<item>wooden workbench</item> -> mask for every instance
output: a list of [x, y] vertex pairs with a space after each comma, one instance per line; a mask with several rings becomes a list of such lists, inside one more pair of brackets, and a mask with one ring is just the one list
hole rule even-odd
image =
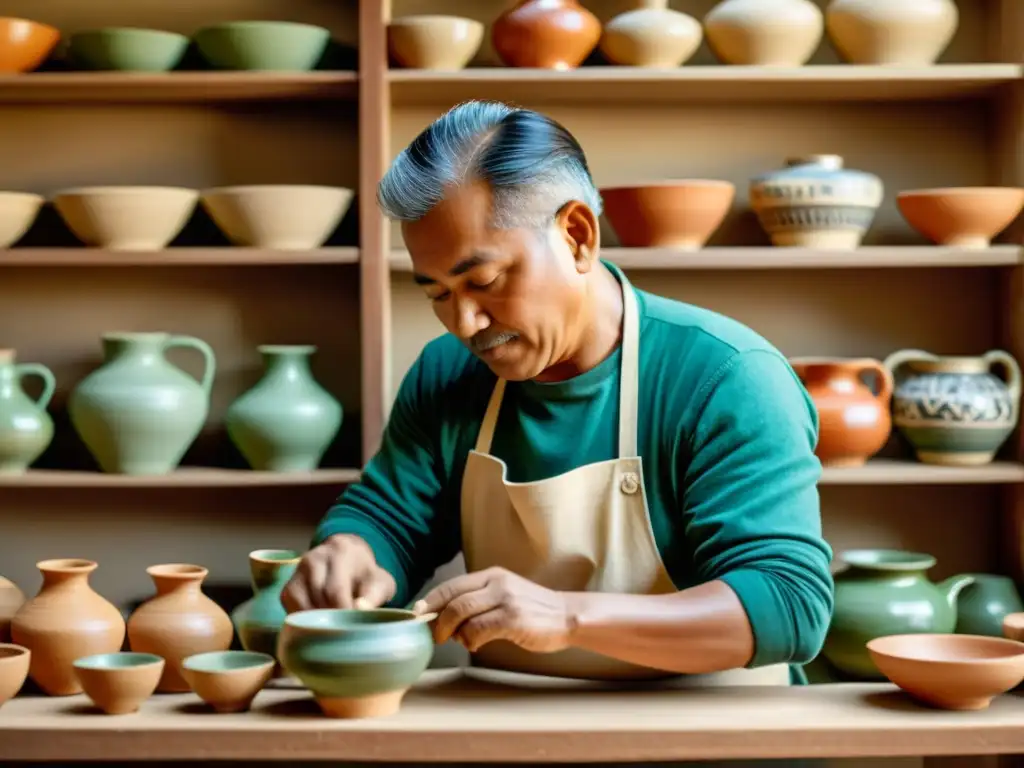
[[849, 684], [780, 688], [743, 687], [695, 690], [624, 689], [586, 683], [576, 684], [476, 671], [442, 670], [428, 672], [395, 717], [344, 722], [323, 718], [307, 691], [287, 686], [261, 691], [249, 714], [213, 715], [193, 694], [153, 696], [136, 714], [113, 717], [99, 714], [84, 696], [62, 698], [20, 697], [0, 708], [0, 763], [16, 760], [173, 760], [218, 759], [389, 761], [400, 762], [624, 762], [714, 759], [1024, 754], [1024, 696], [1011, 693], [996, 700], [988, 711], [962, 713], [939, 711], [916, 705], [888, 684]]

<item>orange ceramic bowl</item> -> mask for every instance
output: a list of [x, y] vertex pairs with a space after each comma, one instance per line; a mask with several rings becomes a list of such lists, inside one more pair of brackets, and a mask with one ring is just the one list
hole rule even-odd
[[0, 74], [5, 74], [28, 72], [37, 69], [52, 52], [60, 39], [60, 31], [53, 27], [39, 22], [17, 18], [0, 17]]
[[1024, 189], [1012, 187], [962, 187], [902, 191], [897, 196], [897, 203], [902, 215], [913, 228], [936, 244], [971, 249], [983, 249], [989, 247], [992, 239], [1014, 222], [1024, 206]]
[[735, 192], [735, 186], [727, 181], [694, 179], [683, 179], [630, 187], [605, 188], [601, 190], [606, 217], [623, 247], [637, 247], [664, 248], [692, 251], [702, 248], [724, 219], [732, 204]]

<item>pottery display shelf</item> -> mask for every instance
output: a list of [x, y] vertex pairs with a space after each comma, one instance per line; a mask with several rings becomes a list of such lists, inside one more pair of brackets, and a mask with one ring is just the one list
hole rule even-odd
[[997, 698], [987, 710], [972, 712], [939, 711], [914, 704], [891, 684], [844, 684], [782, 688], [736, 687], [685, 691], [604, 689], [598, 684], [547, 680], [497, 673], [449, 669], [428, 671], [407, 695], [400, 712], [392, 717], [349, 720], [323, 718], [308, 691], [294, 688], [268, 688], [258, 694], [248, 714], [214, 714], [192, 694], [157, 695], [146, 701], [138, 713], [119, 717], [96, 716], [87, 697], [18, 697], [0, 708], [0, 761], [151, 760], [331, 760], [404, 762], [626, 762], [754, 758], [861, 757], [1008, 754], [1024, 752], [1024, 697], [1013, 693]]
[[138, 267], [143, 266], [249, 265], [258, 266], [310, 264], [357, 264], [359, 260], [359, 249], [354, 247], [329, 247], [298, 251], [290, 251], [240, 247], [173, 247], [155, 251], [136, 252], [114, 251], [97, 248], [14, 248], [0, 250], [0, 266], [39, 266], [56, 267], [95, 266], [99, 267], [122, 266]]
[[32, 469], [22, 474], [0, 475], [0, 488], [135, 488], [195, 488], [346, 485], [357, 481], [361, 475], [360, 469], [319, 469], [308, 472], [279, 472], [191, 467], [182, 467], [170, 473], [161, 475], [125, 475], [86, 471], [40, 470]]

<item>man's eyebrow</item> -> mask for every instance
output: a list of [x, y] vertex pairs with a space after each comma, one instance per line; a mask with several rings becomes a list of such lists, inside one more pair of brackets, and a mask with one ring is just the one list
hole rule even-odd
[[[449, 276], [458, 276], [484, 263], [488, 262], [491, 258], [486, 255], [477, 253], [459, 262], [448, 271]], [[436, 281], [429, 277], [418, 273], [414, 273], [413, 278], [414, 282], [418, 285], [426, 286], [434, 284]]]

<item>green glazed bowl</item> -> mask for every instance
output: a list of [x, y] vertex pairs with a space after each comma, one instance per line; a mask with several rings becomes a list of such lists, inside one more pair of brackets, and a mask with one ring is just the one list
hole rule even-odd
[[408, 610], [381, 608], [369, 610], [327, 609], [303, 611], [291, 614], [286, 618], [279, 637], [277, 655], [283, 667], [311, 691], [327, 717], [352, 718], [387, 716], [397, 712], [407, 690], [420, 678], [432, 659], [434, 648], [433, 636], [427, 622]]
[[228, 22], [203, 28], [194, 33], [193, 38], [199, 53], [212, 67], [220, 69], [258, 71], [308, 71], [314, 68], [323, 55], [330, 40], [330, 32], [325, 28], [301, 23], [253, 20]]
[[85, 69], [108, 71], [162, 72], [174, 69], [183, 59], [190, 41], [185, 35], [159, 30], [128, 28], [105, 28], [75, 33], [69, 39], [68, 54], [75, 65]]

